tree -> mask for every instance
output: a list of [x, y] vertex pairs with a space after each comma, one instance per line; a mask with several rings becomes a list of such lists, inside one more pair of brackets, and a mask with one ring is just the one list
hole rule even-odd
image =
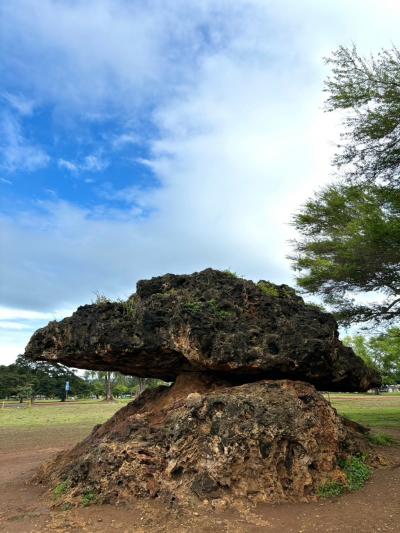
[[380, 52], [374, 57], [367, 59], [360, 56], [355, 46], [350, 49], [341, 46], [336, 50], [331, 58], [326, 59], [327, 64], [332, 66], [332, 76], [326, 80], [325, 91], [329, 93], [326, 105], [327, 111], [344, 110], [348, 112], [344, 121], [345, 131], [342, 136], [345, 143], [339, 146], [340, 150], [333, 163], [344, 171], [347, 177], [352, 180], [388, 184], [398, 187], [400, 179], [400, 51], [395, 47]]
[[352, 347], [356, 353], [364, 360], [367, 365], [376, 370], [382, 375], [383, 384], [391, 384], [400, 383], [400, 328], [389, 328], [387, 332], [378, 336], [367, 338], [361, 335], [357, 335], [352, 337], [347, 337], [343, 340], [345, 344]]
[[[362, 185], [347, 185], [342, 183], [329, 186], [322, 191], [312, 200], [308, 201], [302, 210], [294, 218], [295, 228], [303, 234], [303, 239], [296, 243], [295, 269], [299, 271], [297, 282], [306, 292], [321, 295], [325, 303], [329, 304], [336, 313], [337, 319], [345, 323], [374, 320], [378, 322], [395, 320], [400, 314], [400, 278], [399, 274], [400, 258], [400, 191], [388, 186]], [[376, 294], [373, 302], [364, 303], [355, 297], [360, 293]]]
[[[343, 322], [390, 321], [396, 320], [400, 313], [400, 95], [400, 54], [396, 48], [381, 53], [367, 61], [359, 56], [355, 48], [349, 50], [341, 46], [327, 62], [333, 65], [333, 76], [327, 80], [326, 89], [330, 94], [327, 100], [327, 111], [341, 109], [349, 111], [345, 123], [344, 143], [333, 162], [341, 172], [341, 180], [321, 190], [294, 216], [293, 224], [302, 237], [295, 242], [295, 253], [292, 257], [294, 269], [298, 271], [297, 282], [305, 292], [319, 295], [336, 313], [338, 320]], [[366, 302], [359, 296], [366, 293], [369, 297]]]
[[58, 397], [64, 400], [65, 396], [65, 382], [69, 381], [71, 388], [71, 393], [78, 395], [86, 395], [89, 390], [88, 386], [83, 379], [76, 375], [73, 371], [58, 363], [52, 364], [45, 362], [35, 362], [27, 359], [23, 356], [18, 356], [16, 362], [8, 366], [0, 366], [0, 397], [6, 398], [11, 397], [25, 398], [29, 389], [29, 397], [33, 399], [35, 396], [40, 395], [51, 398]]
[[113, 394], [113, 387], [117, 377], [117, 373], [109, 371], [85, 371], [85, 379], [89, 381], [92, 392], [93, 392], [97, 397], [100, 393], [101, 388], [103, 393], [105, 401], [111, 401], [114, 399]]

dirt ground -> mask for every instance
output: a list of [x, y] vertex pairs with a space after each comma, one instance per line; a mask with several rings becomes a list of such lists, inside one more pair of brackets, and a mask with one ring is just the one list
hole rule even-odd
[[[22, 441], [20, 435], [9, 435], [4, 439], [0, 439], [0, 531], [5, 533], [46, 532], [52, 531], [65, 532], [103, 532], [107, 531], [134, 532], [261, 532], [299, 533], [318, 532], [349, 532], [356, 533], [369, 532], [400, 531], [400, 447], [381, 447], [378, 452], [391, 460], [391, 466], [375, 470], [371, 479], [361, 491], [338, 498], [314, 503], [270, 505], [264, 504], [256, 507], [231, 510], [213, 510], [210, 505], [199, 504], [197, 508], [171, 509], [156, 501], [138, 502], [129, 506], [93, 506], [65, 511], [52, 508], [54, 501], [42, 487], [33, 485], [30, 481], [36, 468], [62, 449], [71, 446], [83, 436], [73, 433], [45, 430], [41, 428], [25, 434], [27, 438]], [[400, 430], [387, 429], [386, 433], [400, 439]], [[11, 449], [5, 446], [6, 441], [16, 443]]]

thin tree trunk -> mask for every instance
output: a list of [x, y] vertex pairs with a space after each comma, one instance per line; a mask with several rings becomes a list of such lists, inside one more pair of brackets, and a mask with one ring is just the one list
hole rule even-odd
[[113, 394], [112, 391], [112, 385], [111, 372], [109, 371], [107, 371], [105, 377], [105, 399], [106, 401], [110, 401], [114, 400]]
[[139, 377], [139, 394], [140, 394], [144, 391], [146, 387], [146, 383], [145, 378]]

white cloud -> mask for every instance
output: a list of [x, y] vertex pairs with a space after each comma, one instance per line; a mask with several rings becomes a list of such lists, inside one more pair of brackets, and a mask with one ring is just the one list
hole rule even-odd
[[60, 319], [70, 315], [74, 309], [60, 309], [56, 312], [44, 312], [0, 306], [0, 364], [10, 364], [15, 360], [16, 356], [23, 353], [26, 345], [30, 337], [37, 329], [46, 325], [51, 320]]
[[71, 172], [76, 172], [78, 171], [78, 167], [77, 164], [71, 161], [65, 160], [67, 159], [60, 158], [57, 163], [60, 168], [63, 168]]
[[22, 116], [28, 116], [32, 114], [35, 104], [33, 100], [26, 97], [20, 94], [15, 94], [5, 91], [0, 94], [0, 97], [5, 101], [15, 110]]
[[[149, 141], [151, 156], [138, 160], [152, 170], [161, 186], [146, 190], [131, 187], [101, 191], [107, 199], [126, 200], [130, 211], [105, 208], [84, 209], [62, 201], [44, 205], [30, 213], [15, 213], [13, 219], [4, 216], [1, 248], [8, 252], [1, 266], [0, 278], [5, 281], [1, 294], [5, 305], [49, 313], [58, 308], [74, 306], [91, 300], [95, 291], [122, 298], [134, 291], [136, 279], [169, 272], [189, 272], [209, 266], [232, 269], [247, 277], [271, 279], [276, 282], [294, 282], [286, 256], [293, 233], [289, 224], [291, 215], [311, 193], [329, 179], [330, 161], [338, 131], [337, 118], [322, 114], [322, 81], [326, 74], [321, 58], [340, 44], [358, 43], [363, 53], [391, 44], [397, 34], [399, 6], [396, 2], [284, 1], [279, 3], [251, 0], [211, 2], [166, 1], [149, 4], [114, 1], [58, 2], [43, 0], [40, 4], [40, 18], [33, 15], [38, 2], [17, 0], [6, 10], [7, 20], [5, 41], [9, 50], [19, 42], [15, 75], [28, 80], [36, 98], [74, 114], [90, 117], [119, 116], [117, 131], [126, 132], [110, 141], [115, 150], [137, 142], [133, 130]], [[106, 162], [99, 152], [77, 161], [60, 160], [58, 165], [69, 170], [99, 170]], [[154, 131], [143, 132], [139, 129], [144, 112]], [[45, 55], [48, 63], [39, 61]]]
[[101, 157], [101, 156], [96, 155], [92, 154], [85, 157], [80, 169], [92, 172], [97, 172], [101, 171], [105, 169], [109, 166], [109, 162]]
[[9, 172], [14, 172], [18, 170], [22, 170], [33, 171], [47, 166], [50, 161], [49, 155], [41, 148], [24, 137], [21, 126], [18, 120], [9, 113], [4, 113], [0, 118], [0, 167]]
[[109, 165], [109, 161], [98, 154], [89, 154], [80, 161], [71, 161], [61, 158], [58, 161], [58, 165], [59, 167], [67, 170], [72, 173], [78, 173], [86, 171], [89, 172], [100, 172], [106, 169]]
[[138, 144], [142, 141], [141, 140], [140, 136], [135, 133], [128, 132], [115, 136], [112, 142], [112, 147], [116, 150], [118, 150], [127, 146], [132, 145]]

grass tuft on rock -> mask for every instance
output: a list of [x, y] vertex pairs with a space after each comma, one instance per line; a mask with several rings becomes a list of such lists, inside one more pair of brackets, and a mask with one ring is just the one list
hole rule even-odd
[[368, 435], [368, 440], [369, 440], [371, 444], [378, 446], [390, 446], [398, 444], [398, 441], [394, 438], [389, 435], [382, 433], [377, 433], [379, 434], [374, 434]]

